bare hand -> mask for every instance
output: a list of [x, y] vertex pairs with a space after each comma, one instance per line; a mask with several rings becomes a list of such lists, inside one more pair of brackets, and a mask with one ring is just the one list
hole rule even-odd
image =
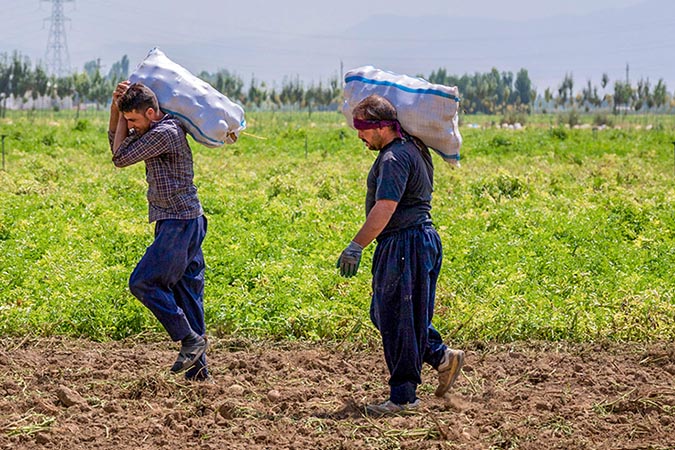
[[112, 96], [112, 100], [113, 104], [117, 105], [117, 102], [122, 95], [126, 92], [131, 83], [127, 80], [126, 80], [119, 83], [114, 91]]

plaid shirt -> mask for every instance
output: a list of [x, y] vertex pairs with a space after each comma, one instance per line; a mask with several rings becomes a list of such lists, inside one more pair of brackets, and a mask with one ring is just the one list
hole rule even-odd
[[[194, 179], [192, 153], [185, 136], [184, 129], [177, 119], [167, 114], [162, 120], [152, 124], [149, 130], [141, 136], [131, 135], [124, 140], [117, 151], [113, 151], [113, 163], [118, 167], [126, 167], [141, 161], [146, 163], [146, 178], [148, 185], [147, 197], [149, 205], [149, 222], [167, 219], [191, 219], [201, 216], [203, 212], [197, 193], [197, 189], [193, 183]], [[112, 151], [115, 132], [109, 131], [109, 140]]]

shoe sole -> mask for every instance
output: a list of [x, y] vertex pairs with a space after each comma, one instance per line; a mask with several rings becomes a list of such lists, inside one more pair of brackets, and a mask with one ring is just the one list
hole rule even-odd
[[[453, 375], [449, 381], [446, 386], [440, 386], [436, 389], [435, 394], [436, 396], [441, 397], [445, 395], [450, 389], [454, 384], [460, 373], [463, 366], [464, 362], [465, 355], [463, 351], [459, 351], [457, 356], [453, 362], [456, 362], [456, 367]], [[449, 370], [450, 371], [454, 370], [452, 366]]]
[[411, 415], [416, 413], [419, 405], [417, 402], [414, 406], [408, 405], [399, 410], [391, 410], [383, 408], [379, 405], [367, 405], [365, 408], [366, 416], [378, 418], [392, 416]]

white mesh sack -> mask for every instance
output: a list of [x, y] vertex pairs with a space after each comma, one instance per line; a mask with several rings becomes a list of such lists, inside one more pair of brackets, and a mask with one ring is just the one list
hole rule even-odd
[[190, 135], [198, 142], [207, 147], [216, 147], [234, 143], [237, 139], [240, 131], [246, 127], [243, 108], [229, 99], [206, 82], [195, 76], [186, 69], [169, 59], [161, 50], [154, 47], [128, 79], [132, 82], [139, 82], [150, 88], [157, 97], [161, 110], [178, 118], [183, 124]]
[[458, 108], [460, 100], [457, 87], [452, 87], [430, 83], [424, 79], [397, 74], [377, 69], [372, 66], [365, 66], [346, 71], [345, 78], [343, 113], [349, 125], [353, 127], [352, 111], [360, 101], [372, 94], [377, 94], [389, 100], [397, 110], [397, 117], [403, 128], [410, 134], [422, 140], [426, 145], [434, 150], [447, 162], [454, 166], [459, 166], [459, 152], [462, 142], [458, 126]]

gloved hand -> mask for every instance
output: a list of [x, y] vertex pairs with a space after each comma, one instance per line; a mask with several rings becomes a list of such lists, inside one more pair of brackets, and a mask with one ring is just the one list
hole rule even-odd
[[336, 267], [340, 269], [340, 275], [344, 277], [352, 277], [357, 273], [361, 258], [363, 248], [358, 243], [351, 241], [350, 243], [341, 254], [337, 262]]

